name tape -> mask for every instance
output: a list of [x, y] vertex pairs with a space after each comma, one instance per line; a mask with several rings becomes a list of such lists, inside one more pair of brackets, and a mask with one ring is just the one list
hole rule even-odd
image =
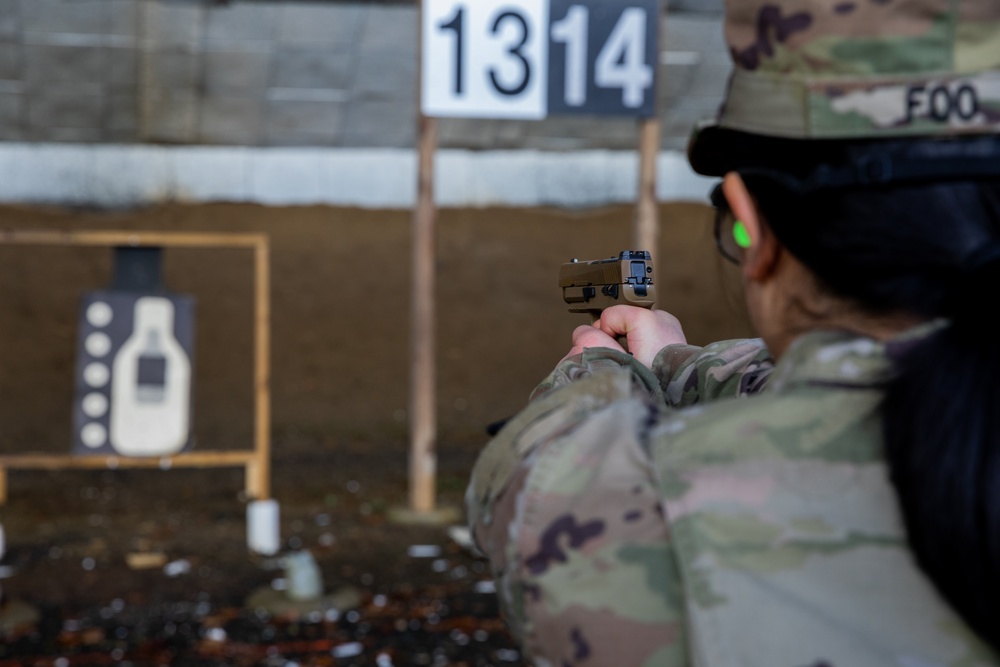
[[895, 82], [839, 94], [829, 93], [831, 109], [840, 114], [857, 114], [871, 121], [873, 126], [880, 129], [896, 129], [920, 122], [932, 122], [960, 129], [1000, 125], [1000, 73], [991, 72], [974, 76], [903, 83]]

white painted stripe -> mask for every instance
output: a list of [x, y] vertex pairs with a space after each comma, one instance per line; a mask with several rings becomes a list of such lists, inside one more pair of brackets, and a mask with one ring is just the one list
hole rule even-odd
[[[354, 149], [171, 147], [138, 145], [0, 144], [0, 202], [74, 204], [120, 207], [162, 202], [251, 202], [272, 205], [305, 205], [318, 204], [399, 209], [412, 208], [416, 200], [417, 161], [414, 151], [399, 149]], [[635, 201], [637, 189], [638, 155], [625, 151], [544, 152], [527, 150], [486, 152], [440, 150], [436, 162], [436, 201], [441, 207], [534, 206], [586, 207]], [[657, 194], [661, 201], [705, 201], [712, 181], [692, 173], [682, 153], [667, 150], [658, 157]]]

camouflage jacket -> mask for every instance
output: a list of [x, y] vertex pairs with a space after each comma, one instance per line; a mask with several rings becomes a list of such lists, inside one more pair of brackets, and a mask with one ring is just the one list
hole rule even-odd
[[801, 337], [776, 366], [760, 341], [732, 341], [706, 347], [670, 346], [659, 353], [651, 372], [624, 354], [595, 348], [562, 363], [534, 393], [531, 403], [488, 446], [477, 463], [467, 495], [467, 508], [476, 542], [491, 561], [508, 626], [538, 667], [607, 665], [813, 667], [973, 667], [1000, 664], [946, 605], [912, 560], [881, 451], [880, 386], [888, 375], [892, 346], [838, 332], [817, 332]]

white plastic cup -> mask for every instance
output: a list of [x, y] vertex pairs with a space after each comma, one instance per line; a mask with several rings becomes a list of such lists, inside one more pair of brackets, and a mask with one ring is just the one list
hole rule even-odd
[[280, 548], [279, 505], [275, 499], [250, 501], [247, 506], [247, 542], [249, 550], [262, 555], [271, 556], [277, 553]]

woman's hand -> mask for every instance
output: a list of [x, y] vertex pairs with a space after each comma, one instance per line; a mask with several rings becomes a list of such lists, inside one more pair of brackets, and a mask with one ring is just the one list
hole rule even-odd
[[572, 337], [573, 346], [563, 359], [564, 360], [574, 355], [583, 353], [585, 348], [608, 348], [623, 352], [625, 351], [622, 346], [617, 343], [614, 338], [603, 332], [599, 327], [599, 322], [596, 322], [592, 325], [581, 325], [574, 330]]
[[[605, 335], [605, 340], [611, 340], [615, 337], [622, 336], [626, 338], [629, 352], [644, 366], [651, 367], [656, 355], [667, 345], [687, 343], [679, 320], [668, 312], [660, 310], [649, 310], [633, 306], [622, 305], [609, 308], [604, 311], [600, 320], [594, 323]], [[620, 345], [615, 344], [613, 349], [622, 349]], [[578, 340], [574, 333], [574, 346]], [[602, 347], [612, 347], [606, 344]]]
[[657, 354], [663, 347], [673, 344], [685, 344], [686, 340], [679, 321], [676, 317], [664, 311], [646, 309], [633, 306], [622, 305], [609, 308], [604, 311], [600, 320], [589, 326], [585, 325], [575, 328], [572, 338], [573, 346], [564, 359], [583, 352], [585, 348], [607, 348], [623, 352], [626, 350], [616, 341], [617, 336], [627, 339], [628, 350], [637, 361], [650, 368]]

